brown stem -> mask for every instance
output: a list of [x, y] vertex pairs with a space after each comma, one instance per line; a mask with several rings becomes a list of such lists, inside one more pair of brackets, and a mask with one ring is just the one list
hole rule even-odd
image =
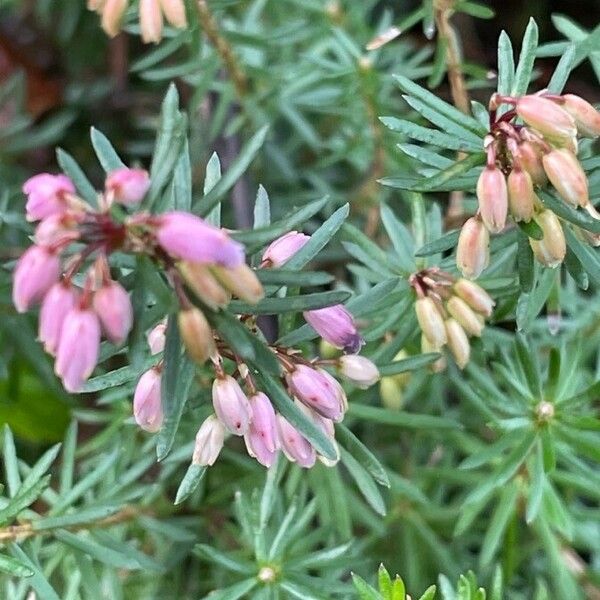
[[246, 75], [241, 68], [238, 62], [232, 47], [226, 39], [221, 34], [217, 23], [210, 9], [206, 0], [197, 0], [196, 4], [200, 23], [206, 35], [220, 56], [232, 80], [237, 93], [240, 98], [244, 96], [247, 91], [248, 83]]
[[[95, 528], [103, 528], [108, 527], [135, 519], [142, 514], [148, 514], [150, 513], [131, 506], [126, 506], [116, 513], [107, 517], [97, 520], [70, 526], [62, 526], [58, 529], [64, 529], [75, 532]], [[55, 528], [42, 529], [40, 530], [35, 529], [35, 521], [30, 521], [18, 525], [14, 525], [6, 527], [0, 529], [0, 543], [5, 543], [11, 541], [21, 541], [30, 537], [37, 535], [51, 534]]]

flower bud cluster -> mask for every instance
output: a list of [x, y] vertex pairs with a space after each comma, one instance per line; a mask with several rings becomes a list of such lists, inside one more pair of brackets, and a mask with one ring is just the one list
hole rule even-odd
[[[449, 274], [435, 268], [429, 268], [413, 274], [410, 278], [410, 282], [416, 293], [415, 311], [421, 332], [421, 347], [423, 352], [440, 352], [446, 345], [459, 368], [463, 369], [470, 360], [470, 346], [469, 337], [480, 337], [485, 325], [485, 319], [490, 317], [495, 303], [484, 289], [470, 280], [461, 278], [457, 280]], [[443, 370], [446, 365], [444, 356], [433, 364], [433, 371]]]
[[[187, 20], [184, 0], [139, 0], [139, 11], [140, 27], [142, 38], [145, 43], [157, 43], [162, 39], [163, 25], [163, 15], [167, 22], [174, 27], [181, 29], [187, 27]], [[129, 4], [129, 0], [88, 0], [88, 8], [100, 13], [102, 28], [110, 37], [114, 37], [120, 32], [123, 19]]]
[[232, 294], [250, 302], [257, 302], [263, 295], [262, 287], [255, 274], [246, 264], [243, 246], [232, 240], [226, 232], [189, 213], [174, 211], [158, 215], [135, 212], [128, 214], [142, 201], [151, 185], [147, 171], [123, 167], [108, 174], [103, 193], [98, 196], [98, 208], [92, 207], [77, 195], [72, 181], [64, 175], [39, 174], [29, 179], [22, 188], [27, 197], [26, 218], [37, 223], [33, 245], [26, 250], [17, 263], [13, 278], [13, 302], [18, 312], [25, 312], [40, 303], [39, 338], [47, 352], [56, 357], [55, 370], [69, 392], [79, 392], [97, 364], [101, 335], [118, 346], [127, 338], [133, 324], [133, 310], [128, 292], [111, 276], [109, 257], [115, 251], [145, 254], [163, 269], [183, 308], [179, 318], [184, 343], [193, 359], [203, 362], [212, 355], [214, 347], [211, 329], [201, 311], [192, 307], [184, 289], [184, 282], [210, 307], [226, 305]]
[[[535, 189], [551, 184], [562, 199], [575, 209], [581, 208], [594, 218], [600, 217], [589, 199], [587, 178], [577, 158], [578, 137], [597, 137], [600, 133], [600, 113], [588, 102], [573, 94], [555, 95], [543, 93], [514, 97], [494, 94], [490, 101], [490, 131], [484, 142], [487, 155], [487, 163], [477, 182], [478, 213], [464, 224], [460, 234], [457, 250], [457, 265], [465, 277], [477, 278], [489, 263], [489, 234], [498, 234], [505, 228], [508, 215], [516, 222], [536, 223], [536, 238], [542, 233], [541, 240], [530, 236], [529, 241], [534, 255], [541, 264], [550, 267], [559, 266], [566, 254], [565, 237], [559, 217], [540, 201]], [[600, 237], [582, 231], [582, 237], [594, 245], [600, 244]], [[501, 105], [510, 105], [511, 109], [499, 115], [497, 111]]]

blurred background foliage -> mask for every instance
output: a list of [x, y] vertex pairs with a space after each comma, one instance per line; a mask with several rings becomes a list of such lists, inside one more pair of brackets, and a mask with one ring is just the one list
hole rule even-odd
[[[57, 456], [43, 454], [51, 443], [65, 440], [59, 459], [60, 490], [45, 489], [28, 517], [44, 512], [40, 530], [58, 532], [53, 537], [24, 533], [23, 551], [12, 536], [0, 537], [16, 560], [39, 555], [45, 578], [4, 581], [4, 598], [24, 598], [30, 584], [41, 598], [53, 598], [46, 579], [66, 598], [197, 598], [218, 587], [227, 589], [217, 598], [370, 597], [378, 591], [352, 586], [351, 569], [373, 584], [379, 562], [402, 575], [414, 599], [438, 578], [443, 600], [479, 598], [473, 575], [459, 579], [461, 573], [474, 568], [492, 598], [600, 598], [600, 549], [597, 412], [600, 331], [596, 295], [579, 293], [566, 281], [564, 294], [573, 315], [558, 359], [543, 318], [531, 324], [529, 339], [512, 340], [511, 301], [477, 353], [480, 359], [465, 372], [433, 377], [425, 368], [398, 379], [397, 405], [384, 407], [378, 389], [354, 394], [365, 404], [350, 412], [347, 425], [386, 467], [391, 487], [384, 494], [387, 516], [378, 516], [339, 472], [319, 466], [308, 473], [281, 466], [269, 473], [230, 448], [184, 505], [172, 505], [191, 452], [190, 441], [157, 467], [152, 443], [131, 425], [129, 387], [69, 398], [56, 383], [49, 361], [35, 341], [34, 319], [16, 317], [9, 300], [10, 270], [31, 232], [22, 217], [21, 183], [35, 171], [57, 171], [55, 145], [71, 153], [96, 186], [105, 177], [89, 142], [90, 126], [104, 132], [127, 163], [149, 167], [162, 98], [173, 80], [188, 116], [192, 178], [199, 198], [208, 158], [216, 150], [226, 171], [247, 141], [264, 125], [270, 126], [265, 143], [223, 207], [223, 223], [234, 228], [249, 227], [258, 184], [268, 189], [274, 219], [316, 198], [329, 194], [327, 207], [303, 226], [308, 234], [345, 202], [351, 202], [351, 222], [380, 244], [389, 245], [379, 220], [381, 202], [387, 202], [401, 220], [411, 220], [405, 193], [377, 184], [382, 177], [407, 171], [409, 162], [378, 117], [392, 114], [414, 119], [391, 76], [398, 73], [434, 89], [437, 95], [452, 103], [443, 36], [436, 35], [436, 11], [443, 3], [391, 0], [210, 0], [218, 35], [234, 50], [235, 66], [223, 62], [204, 23], [193, 22], [187, 31], [168, 30], [158, 47], [141, 44], [135, 11], [128, 11], [124, 33], [109, 41], [83, 0], [1, 0], [0, 5], [0, 287], [0, 421], [9, 425], [3, 440], [5, 484], [12, 493], [23, 488], [33, 464], [39, 459], [38, 480]], [[600, 101], [600, 10], [596, 0], [500, 1], [458, 4], [452, 20], [464, 57], [463, 69], [469, 97], [485, 104], [496, 85], [496, 42], [503, 28], [517, 45], [531, 16], [536, 19], [540, 32], [535, 89], [545, 87], [567, 42], [576, 44], [576, 64], [567, 89], [594, 102]], [[554, 388], [563, 381], [565, 402], [556, 439], [551, 441], [535, 410], [543, 398], [522, 393], [534, 377], [530, 367]], [[319, 265], [360, 291], [368, 270], [348, 263], [348, 249], [336, 242], [319, 256]], [[397, 39], [372, 51], [366, 46], [393, 24], [405, 29]], [[195, 405], [181, 435], [192, 441], [204, 408]], [[280, 586], [262, 585], [265, 564], [286, 573]], [[510, 450], [523, 444], [534, 450], [523, 463]], [[95, 523], [84, 543], [73, 538], [89, 522]], [[524, 349], [540, 361], [535, 367], [522, 363]], [[531, 508], [531, 484], [551, 491], [535, 493], [537, 505]], [[433, 194], [432, 201], [443, 208], [447, 194]], [[413, 420], [400, 407], [420, 413]], [[492, 371], [498, 387], [485, 381]]]

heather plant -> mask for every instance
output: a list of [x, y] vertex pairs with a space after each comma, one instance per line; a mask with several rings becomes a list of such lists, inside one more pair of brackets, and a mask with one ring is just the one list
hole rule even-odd
[[[552, 21], [568, 41], [539, 43], [538, 24], [530, 18], [516, 54], [507, 32], [498, 37], [497, 64], [477, 64], [464, 58], [462, 25], [495, 19], [493, 9], [469, 0], [405, 2], [299, 0], [77, 0], [43, 0], [33, 5], [11, 0], [0, 11], [7, 24], [7, 79], [0, 84], [0, 197], [3, 315], [0, 321], [0, 372], [3, 480], [0, 490], [0, 596], [12, 599], [140, 598], [433, 600], [579, 599], [600, 597], [599, 354], [600, 231], [597, 90], [578, 85], [586, 59], [596, 71], [600, 37], [558, 14]], [[19, 27], [50, 38], [62, 70], [60, 80], [28, 55]]]

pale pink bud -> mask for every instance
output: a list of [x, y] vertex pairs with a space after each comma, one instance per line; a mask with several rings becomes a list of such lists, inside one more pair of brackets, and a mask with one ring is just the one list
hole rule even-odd
[[574, 154], [565, 148], [560, 149], [554, 149], [543, 156], [543, 165], [548, 178], [563, 199], [574, 207], [580, 206], [585, 207], [589, 202], [587, 178], [579, 162]]
[[266, 249], [262, 256], [262, 261], [268, 263], [274, 267], [280, 267], [305, 245], [311, 237], [296, 231], [291, 231], [273, 241]]
[[506, 180], [504, 175], [500, 169], [488, 166], [482, 172], [477, 183], [477, 196], [479, 204], [480, 215], [486, 227], [490, 233], [499, 233], [505, 227], [508, 207], [508, 194]]
[[40, 302], [53, 284], [58, 280], [60, 272], [60, 262], [56, 252], [44, 247], [34, 245], [27, 249], [18, 261], [14, 271], [12, 297], [14, 305], [19, 313], [25, 312], [34, 304]]
[[531, 143], [526, 141], [519, 144], [518, 149], [518, 155], [521, 167], [528, 172], [531, 177], [533, 182], [538, 185], [545, 185], [547, 179], [542, 162], [542, 152]]
[[158, 324], [148, 332], [147, 337], [147, 341], [151, 354], [154, 355], [159, 353], [163, 351], [164, 349], [166, 338], [166, 323], [163, 321]]
[[121, 28], [121, 22], [128, 4], [128, 0], [106, 0], [103, 5], [101, 22], [103, 30], [111, 37], [115, 37], [119, 32]]
[[527, 95], [518, 99], [516, 106], [516, 111], [519, 117], [529, 125], [545, 136], [565, 138], [574, 137], [577, 132], [574, 119], [567, 111], [559, 106], [551, 100], [540, 96]]
[[212, 466], [218, 457], [224, 445], [225, 433], [225, 427], [214, 414], [208, 417], [201, 425], [195, 437], [195, 443], [192, 460], [193, 464], [204, 466]]
[[26, 217], [28, 221], [35, 221], [43, 219], [52, 215], [65, 212], [67, 205], [63, 195], [75, 193], [75, 188], [72, 182], [69, 178], [62, 174], [54, 175], [46, 173], [42, 173], [29, 178], [24, 184], [22, 190], [28, 197], [26, 205]]
[[561, 264], [566, 254], [566, 243], [564, 233], [559, 219], [551, 210], [543, 210], [535, 217], [535, 221], [543, 231], [543, 239], [538, 241], [530, 238], [529, 243], [537, 260], [542, 264], [548, 267], [554, 268]]
[[536, 196], [534, 192], [532, 179], [528, 172], [519, 168], [514, 168], [509, 175], [507, 179], [507, 183], [510, 213], [515, 221], [523, 221], [528, 222], [533, 218]]
[[93, 301], [93, 307], [100, 320], [104, 332], [107, 338], [115, 344], [121, 344], [127, 337], [131, 329], [133, 322], [133, 310], [129, 294], [120, 284], [114, 281], [111, 281], [104, 285], [94, 294]]
[[102, 9], [106, 1], [107, 0], [87, 0], [87, 8], [92, 11], [101, 12]]
[[100, 343], [100, 323], [97, 316], [92, 310], [75, 307], [68, 312], [64, 319], [61, 331], [56, 355], [55, 372], [62, 379], [65, 389], [70, 392], [78, 392], [97, 365]]
[[581, 136], [594, 138], [600, 135], [600, 112], [593, 107], [590, 103], [578, 96], [571, 94], [566, 94], [562, 97], [564, 101], [562, 107], [574, 118], [578, 132]]
[[79, 295], [77, 291], [70, 283], [64, 282], [58, 282], [53, 285], [47, 293], [42, 301], [39, 320], [39, 338], [47, 352], [54, 355], [57, 350], [61, 332], [65, 317], [76, 305]]
[[258, 392], [249, 398], [252, 414], [250, 426], [244, 437], [247, 449], [249, 454], [257, 459], [258, 462], [267, 467], [272, 465], [279, 447], [276, 416], [272, 405], [268, 397], [263, 392]]
[[225, 375], [222, 377], [218, 377], [213, 381], [212, 393], [213, 405], [216, 413], [219, 419], [231, 434], [243, 436], [248, 430], [252, 416], [251, 408], [248, 399], [235, 379], [229, 375]]
[[211, 308], [215, 309], [226, 306], [229, 302], [231, 298], [230, 294], [225, 290], [207, 265], [187, 261], [183, 261], [178, 264], [179, 270], [185, 281], [185, 282], [199, 299]]
[[477, 278], [487, 266], [489, 262], [489, 234], [481, 219], [476, 216], [468, 219], [464, 224], [461, 230], [458, 241], [456, 255], [457, 268], [462, 272], [464, 277], [473, 278]]
[[339, 368], [342, 375], [353, 383], [359, 388], [366, 389], [378, 381], [380, 377], [379, 372], [375, 364], [366, 357], [355, 355], [344, 355], [338, 359]]
[[187, 23], [184, 0], [160, 0], [162, 10], [168, 22], [173, 26], [179, 28], [186, 28]]
[[484, 325], [480, 315], [476, 314], [473, 310], [463, 299], [458, 296], [453, 295], [447, 300], [446, 307], [448, 312], [463, 328], [468, 334], [479, 337], [483, 330]]
[[224, 230], [214, 227], [202, 219], [192, 214], [180, 211], [172, 211], [159, 216], [156, 237], [161, 247], [173, 257], [177, 259], [206, 264], [215, 264], [232, 268], [244, 263], [245, 258], [243, 246], [232, 239]]
[[360, 349], [364, 342], [358, 331], [356, 324], [352, 315], [342, 304], [337, 304], [329, 307], [303, 312], [303, 316], [310, 326], [326, 341], [330, 344], [349, 353], [357, 353]]
[[191, 358], [199, 364], [203, 364], [216, 350], [212, 330], [205, 316], [199, 309], [192, 307], [192, 308], [180, 311], [178, 315], [178, 324], [182, 341]]
[[473, 309], [487, 317], [491, 316], [495, 305], [494, 301], [488, 293], [479, 285], [467, 279], [460, 278], [456, 282], [453, 289], [455, 293]]
[[212, 271], [219, 281], [226, 289], [239, 298], [251, 304], [257, 304], [264, 296], [264, 289], [253, 269], [244, 264], [230, 268], [214, 266]]
[[468, 338], [464, 330], [456, 319], [450, 318], [445, 323], [448, 341], [448, 346], [456, 362], [460, 369], [464, 368], [468, 362], [470, 357], [470, 346]]
[[146, 431], [153, 433], [158, 431], [161, 427], [163, 422], [163, 413], [161, 397], [161, 372], [159, 367], [154, 367], [143, 373], [137, 384], [134, 395], [133, 406], [134, 419], [139, 426]]
[[111, 192], [116, 202], [126, 205], [134, 205], [140, 203], [146, 194], [150, 186], [150, 180], [148, 172], [143, 169], [122, 167], [109, 173], [105, 182], [105, 188], [107, 192]]
[[77, 239], [80, 235], [75, 229], [79, 221], [79, 216], [69, 212], [56, 213], [45, 218], [38, 224], [35, 230], [34, 240], [37, 245], [48, 246], [60, 245], [64, 241]]
[[140, 0], [139, 5], [139, 15], [142, 38], [145, 43], [158, 43], [162, 37], [163, 19], [159, 0]]
[[447, 341], [443, 317], [438, 307], [432, 298], [426, 297], [417, 299], [415, 303], [415, 309], [418, 322], [421, 329], [426, 338], [430, 341], [434, 348], [438, 351]]
[[291, 393], [303, 403], [325, 417], [337, 421], [342, 421], [345, 409], [345, 395], [339, 383], [324, 371], [310, 366], [301, 364], [296, 366], [294, 370], [286, 374], [286, 380]]
[[279, 433], [281, 448], [288, 460], [295, 462], [300, 466], [304, 468], [310, 468], [316, 463], [316, 454], [315, 450], [309, 442], [281, 415], [277, 414], [277, 422]]

